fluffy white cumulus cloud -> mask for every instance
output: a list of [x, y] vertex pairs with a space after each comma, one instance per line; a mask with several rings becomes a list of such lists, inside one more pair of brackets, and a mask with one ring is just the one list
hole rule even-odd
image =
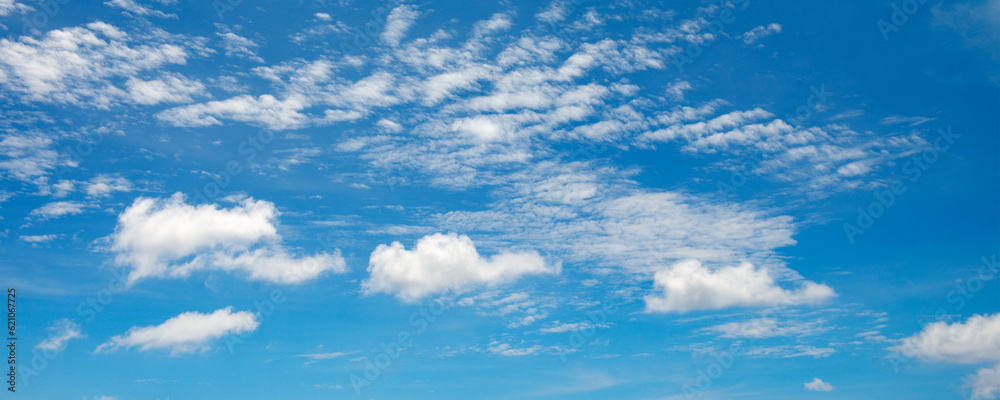
[[962, 323], [949, 324], [942, 321], [926, 325], [922, 331], [912, 336], [905, 338], [901, 344], [891, 349], [907, 356], [913, 356], [929, 360], [956, 363], [976, 363], [996, 361], [1000, 361], [1000, 314], [992, 315], [974, 315]]
[[215, 204], [189, 205], [182, 194], [178, 193], [167, 199], [139, 198], [119, 216], [115, 233], [111, 237], [111, 250], [116, 253], [116, 263], [132, 268], [129, 278], [130, 284], [147, 277], [187, 277], [192, 271], [212, 269], [247, 272], [249, 279], [291, 284], [299, 283], [315, 278], [325, 272], [341, 273], [346, 271], [346, 264], [338, 252], [295, 257], [282, 248], [276, 226], [279, 213], [273, 203], [248, 198], [232, 208], [220, 208]]
[[[992, 315], [973, 315], [964, 322], [949, 323], [941, 321], [926, 325], [921, 332], [904, 339], [901, 344], [890, 349], [908, 357], [916, 357], [933, 361], [968, 364], [1000, 362], [1000, 313]], [[966, 377], [966, 387], [971, 389], [971, 399], [996, 399], [1000, 394], [1000, 364], [990, 368], [983, 368]]]
[[129, 349], [137, 346], [139, 351], [158, 350], [169, 350], [172, 355], [176, 355], [207, 350], [210, 346], [209, 342], [229, 334], [239, 334], [255, 331], [259, 325], [256, 315], [247, 311], [233, 312], [232, 306], [206, 314], [195, 312], [186, 312], [171, 318], [159, 325], [142, 327], [133, 327], [124, 334], [115, 336], [95, 349], [95, 353], [108, 353], [122, 348]]
[[819, 378], [814, 378], [814, 380], [810, 382], [804, 384], [805, 389], [813, 391], [830, 391], [834, 390], [834, 386], [824, 381]]
[[380, 245], [371, 253], [368, 270], [371, 277], [362, 284], [365, 293], [390, 292], [406, 302], [416, 301], [430, 294], [450, 290], [459, 290], [477, 285], [494, 285], [512, 281], [526, 275], [547, 274], [558, 274], [561, 268], [559, 264], [549, 264], [536, 252], [513, 252], [505, 251], [487, 258], [480, 255], [471, 239], [464, 235], [438, 233], [420, 238], [412, 250], [407, 250], [399, 241], [388, 245]]
[[645, 296], [646, 311], [657, 313], [675, 312], [680, 313], [696, 310], [710, 310], [737, 306], [752, 307], [761, 307], [818, 303], [835, 296], [834, 291], [826, 285], [805, 281], [798, 289], [788, 290], [778, 286], [773, 276], [765, 269], [758, 268], [749, 263], [742, 263], [734, 267], [724, 267], [713, 270], [706, 267], [696, 260], [685, 260], [656, 272], [654, 276], [654, 286], [664, 293]]

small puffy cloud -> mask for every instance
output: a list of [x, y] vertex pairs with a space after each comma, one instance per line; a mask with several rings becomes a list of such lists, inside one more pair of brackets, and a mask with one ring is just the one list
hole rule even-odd
[[662, 295], [657, 294], [645, 296], [647, 312], [662, 313], [674, 312], [681, 313], [696, 310], [710, 310], [737, 306], [750, 307], [763, 307], [818, 303], [835, 296], [834, 291], [826, 285], [805, 281], [799, 289], [787, 290], [778, 286], [768, 270], [758, 268], [747, 262], [734, 267], [724, 267], [713, 270], [708, 269], [696, 260], [686, 260], [677, 263], [668, 268], [656, 272], [654, 278], [654, 286], [664, 292]]
[[758, 26], [741, 35], [745, 44], [752, 44], [761, 38], [782, 32], [782, 25], [776, 23], [772, 23], [765, 26]]
[[315, 13], [314, 16], [318, 19], [324, 21], [330, 21], [333, 19], [332, 18], [329, 14], [325, 13]]
[[1000, 364], [991, 368], [985, 368], [978, 370], [976, 374], [971, 375], [966, 378], [966, 387], [972, 388], [971, 399], [996, 399], [1000, 394]]
[[992, 315], [974, 315], [962, 323], [949, 324], [941, 321], [926, 325], [922, 331], [915, 335], [905, 338], [901, 344], [890, 349], [908, 356], [913, 356], [929, 360], [956, 363], [976, 363], [1000, 361], [1000, 314]]
[[513, 252], [505, 251], [487, 258], [481, 256], [470, 238], [464, 235], [438, 233], [420, 238], [413, 250], [406, 250], [401, 243], [395, 242], [390, 245], [380, 245], [371, 253], [368, 270], [371, 276], [362, 285], [366, 293], [390, 293], [407, 302], [413, 302], [430, 294], [450, 290], [459, 290], [478, 285], [494, 285], [513, 281], [525, 275], [556, 274], [561, 270], [560, 265], [547, 265], [544, 259], [536, 252]]
[[49, 219], [58, 218], [67, 215], [73, 215], [83, 213], [85, 208], [90, 207], [83, 203], [72, 201], [61, 201], [47, 204], [30, 212], [30, 215], [42, 219]]
[[388, 16], [384, 30], [381, 35], [382, 40], [389, 44], [394, 46], [399, 44], [400, 40], [405, 37], [406, 33], [415, 21], [419, 14], [414, 6], [406, 5], [400, 5], [392, 10]]
[[58, 237], [53, 234], [48, 234], [44, 235], [22, 235], [18, 238], [22, 241], [29, 243], [35, 244], [48, 242], [53, 240]]
[[119, 176], [114, 176], [103, 174], [101, 174], [91, 179], [87, 184], [86, 189], [87, 195], [93, 197], [105, 197], [114, 192], [128, 192], [132, 190], [132, 184], [126, 179]]
[[804, 384], [805, 389], [813, 391], [823, 391], [825, 392], [834, 390], [834, 386], [828, 383], [823, 381], [819, 378], [814, 378], [814, 380], [810, 382]]
[[119, 215], [115, 233], [111, 235], [111, 250], [116, 253], [115, 263], [132, 268], [129, 278], [130, 284], [147, 277], [185, 277], [194, 271], [211, 269], [245, 272], [250, 279], [289, 284], [295, 284], [316, 278], [325, 272], [341, 273], [346, 271], [346, 264], [338, 252], [296, 257], [289, 254], [281, 247], [276, 225], [279, 214], [273, 203], [246, 198], [240, 204], [228, 209], [219, 207], [215, 204], [189, 205], [182, 194], [178, 193], [167, 199], [139, 198]]
[[229, 334], [239, 334], [255, 331], [259, 325], [256, 315], [247, 311], [233, 312], [232, 306], [206, 314], [195, 312], [186, 312], [169, 319], [160, 325], [141, 327], [133, 327], [124, 334], [115, 336], [95, 349], [95, 353], [110, 353], [122, 348], [129, 349], [137, 346], [139, 351], [158, 350], [168, 350], [173, 355], [203, 351], [210, 348], [209, 342]]
[[38, 344], [36, 348], [41, 350], [58, 352], [63, 350], [69, 341], [74, 339], [83, 338], [82, 330], [80, 325], [68, 319], [59, 319], [52, 324], [46, 329], [50, 332], [50, 336]]

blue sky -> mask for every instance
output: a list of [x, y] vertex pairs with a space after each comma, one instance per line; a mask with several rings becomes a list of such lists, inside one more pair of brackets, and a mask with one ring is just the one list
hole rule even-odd
[[997, 253], [1000, 242], [1000, 5], [999, 1], [709, 2], [430, 2], [113, 0], [108, 2], [0, 0], [0, 183], [0, 276], [17, 294], [18, 379], [13, 399], [511, 398], [645, 399], [843, 398], [990, 399], [1000, 397], [1000, 321]]

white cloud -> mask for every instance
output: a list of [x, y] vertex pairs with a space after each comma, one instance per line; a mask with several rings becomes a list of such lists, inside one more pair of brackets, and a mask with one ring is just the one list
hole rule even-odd
[[314, 16], [318, 19], [324, 21], [330, 21], [333, 19], [332, 18], [329, 14], [325, 13], [315, 13]]
[[392, 293], [404, 301], [412, 302], [431, 294], [449, 290], [459, 290], [478, 285], [494, 285], [512, 281], [526, 275], [559, 273], [560, 265], [547, 265], [544, 259], [536, 252], [513, 252], [505, 251], [487, 258], [481, 256], [470, 238], [464, 235], [438, 233], [424, 237], [418, 240], [413, 250], [406, 250], [401, 243], [395, 242], [390, 245], [379, 245], [371, 254], [368, 270], [371, 277], [362, 283], [365, 293]]
[[758, 26], [743, 34], [741, 36], [746, 44], [752, 44], [761, 38], [772, 35], [772, 34], [781, 33], [782, 29], [782, 25], [776, 23], [772, 23], [765, 26]]
[[67, 215], [73, 215], [83, 213], [86, 208], [91, 207], [88, 205], [83, 203], [72, 201], [61, 201], [47, 204], [30, 212], [30, 215], [44, 219], [49, 219], [58, 218]]
[[825, 392], [834, 390], [834, 386], [828, 383], [823, 381], [819, 378], [814, 378], [814, 380], [810, 382], [804, 384], [805, 389], [812, 391], [823, 391]]
[[693, 85], [688, 81], [679, 79], [674, 82], [668, 85], [666, 89], [666, 93], [675, 101], [683, 101], [685, 92], [693, 89]]
[[398, 123], [388, 119], [381, 119], [375, 124], [384, 130], [391, 132], [398, 132], [402, 130], [402, 126]]
[[80, 325], [68, 319], [61, 319], [56, 321], [46, 329], [51, 332], [48, 338], [39, 343], [35, 348], [48, 351], [62, 351], [70, 340], [76, 339], [84, 337]]
[[393, 9], [388, 16], [384, 30], [381, 34], [382, 40], [391, 45], [395, 46], [399, 44], [401, 40], [419, 15], [414, 6], [404, 4]]
[[713, 332], [720, 333], [722, 337], [729, 338], [761, 338], [793, 336], [798, 337], [816, 334], [828, 330], [814, 323], [780, 322], [773, 318], [758, 318], [747, 321], [728, 323], [706, 328], [706, 330]]
[[951, 324], [941, 321], [926, 325], [921, 332], [904, 339], [900, 345], [890, 348], [906, 356], [914, 356], [929, 360], [956, 363], [975, 363], [1000, 361], [1000, 314], [993, 315], [973, 315], [964, 322], [958, 322]]
[[[905, 339], [898, 345], [889, 349], [908, 357], [917, 357], [926, 360], [951, 363], [974, 364], [1000, 361], [1000, 314], [976, 315], [970, 317], [964, 322], [949, 323], [941, 321], [928, 324], [918, 333]], [[972, 388], [972, 399], [994, 399], [1000, 396], [1000, 363], [992, 368], [983, 368], [966, 378], [966, 387]]]
[[102, 22], [94, 22], [82, 27], [70, 27], [48, 31], [41, 39], [23, 35], [19, 40], [0, 39], [0, 83], [4, 84], [5, 88], [29, 101], [67, 103], [89, 108], [93, 107], [106, 108], [123, 100], [131, 100], [131, 94], [112, 84], [112, 80], [119, 78], [137, 78], [140, 74], [170, 65], [185, 64], [189, 56], [187, 47], [197, 46], [198, 41], [184, 36], [175, 36], [159, 30], [154, 30], [141, 35], [130, 35], [115, 27]]
[[270, 95], [262, 95], [256, 98], [248, 95], [243, 95], [224, 100], [191, 105], [174, 108], [162, 111], [156, 114], [157, 118], [178, 126], [195, 127], [222, 125], [221, 121], [215, 117], [235, 120], [278, 130], [299, 128], [305, 126], [307, 122], [306, 115], [299, 113], [307, 106], [303, 99], [299, 97], [288, 98], [280, 100]]
[[205, 95], [205, 87], [202, 83], [195, 80], [191, 80], [176, 74], [164, 74], [157, 78], [149, 81], [131, 77], [126, 83], [126, 89], [129, 97], [135, 104], [150, 105], [165, 103], [180, 103], [192, 101], [192, 96]]
[[906, 125], [909, 127], [913, 127], [931, 121], [935, 120], [937, 118], [930, 118], [919, 116], [908, 117], [900, 115], [891, 115], [891, 116], [883, 118], [878, 122], [882, 125]]
[[[347, 270], [339, 251], [299, 257], [291, 256], [281, 245], [276, 225], [279, 214], [273, 203], [246, 198], [238, 205], [228, 209], [220, 209], [216, 204], [189, 205], [182, 194], [178, 193], [168, 199], [140, 198], [119, 215], [116, 229], [112, 237], [111, 250], [116, 253], [116, 263], [132, 268], [129, 278], [130, 284], [147, 277], [185, 277], [194, 271], [210, 269], [245, 272], [249, 279], [289, 284], [296, 284], [316, 278], [325, 272], [341, 273]], [[193, 258], [181, 264], [173, 264], [189, 258]]]
[[60, 156], [52, 147], [54, 143], [50, 138], [39, 135], [5, 135], [0, 142], [0, 154], [8, 158], [0, 162], [0, 169], [5, 172], [4, 176], [27, 182], [33, 181], [45, 175], [59, 164]]
[[989, 0], [985, 1], [972, 1], [941, 3], [930, 8], [933, 17], [932, 22], [935, 26], [945, 27], [953, 30], [963, 37], [969, 46], [977, 47], [996, 59], [1000, 59], [1000, 50], [996, 44], [1000, 42], [1000, 0]]
[[296, 357], [301, 357], [308, 358], [314, 360], [322, 360], [339, 358], [345, 356], [358, 353], [358, 351], [353, 351], [349, 352], [341, 352], [321, 353], [317, 353], [297, 355]]
[[546, 9], [536, 14], [536, 18], [541, 21], [549, 23], [553, 23], [565, 20], [568, 9], [564, 0], [553, 0]]
[[47, 234], [45, 235], [32, 235], [26, 236], [22, 235], [18, 238], [21, 240], [28, 243], [43, 243], [48, 242], [58, 237], [53, 234]]
[[104, 174], [99, 174], [93, 178], [88, 182], [85, 190], [88, 196], [95, 197], [106, 197], [115, 192], [128, 192], [132, 190], [132, 183], [123, 177]]
[[95, 349], [95, 353], [108, 353], [123, 348], [128, 349], [137, 346], [139, 351], [158, 350], [169, 350], [172, 355], [203, 351], [210, 349], [209, 342], [229, 334], [239, 334], [255, 331], [259, 325], [257, 317], [249, 311], [233, 312], [232, 306], [206, 314], [195, 312], [186, 312], [171, 318], [159, 325], [142, 327], [133, 327], [124, 334], [115, 336]]
[[510, 344], [504, 343], [492, 342], [490, 346], [487, 350], [491, 353], [502, 356], [512, 356], [516, 357], [532, 355], [536, 354], [544, 348], [539, 345], [534, 345], [529, 347], [519, 348], [512, 347]]
[[[725, 156], [715, 164], [716, 168], [747, 176], [757, 176], [791, 186], [781, 194], [805, 194], [811, 197], [825, 197], [834, 192], [878, 187], [886, 182], [873, 177], [876, 170], [889, 161], [910, 155], [918, 150], [928, 148], [929, 144], [919, 132], [907, 132], [890, 136], [876, 136], [869, 132], [857, 132], [842, 124], [832, 124], [821, 127], [800, 127], [806, 120], [797, 115], [786, 115], [787, 121], [759, 108], [743, 111], [737, 110], [709, 119], [726, 102], [714, 101], [697, 108], [683, 107], [658, 115], [657, 120], [665, 126], [639, 134], [636, 139], [638, 145], [650, 146], [658, 142], [685, 142], [682, 151], [699, 154], [715, 154]], [[821, 86], [812, 88], [813, 95], [826, 91]], [[813, 110], [802, 117], [808, 117], [820, 111]]]
[[610, 326], [603, 324], [595, 325], [588, 321], [585, 321], [573, 323], [559, 323], [559, 321], [555, 321], [553, 326], [539, 329], [539, 332], [547, 334], [571, 332], [595, 329], [596, 328], [607, 328]]
[[6, 16], [16, 12], [17, 13], [25, 13], [29, 11], [33, 10], [33, 8], [22, 3], [19, 3], [18, 0], [0, 0], [0, 16]]
[[260, 45], [250, 39], [235, 34], [231, 32], [220, 32], [216, 34], [222, 39], [223, 46], [226, 56], [235, 56], [258, 62], [265, 62], [262, 58], [257, 55], [256, 50]]
[[647, 311], [661, 313], [674, 312], [683, 313], [695, 310], [710, 310], [737, 306], [748, 307], [764, 307], [819, 303], [836, 295], [830, 287], [809, 281], [802, 282], [797, 290], [787, 290], [778, 286], [770, 272], [756, 267], [749, 263], [742, 263], [735, 267], [722, 267], [712, 270], [695, 260], [685, 260], [657, 272], [654, 277], [654, 286], [664, 292], [662, 295], [650, 295], [645, 298]]
[[765, 347], [753, 347], [747, 350], [746, 354], [751, 357], [760, 358], [764, 357], [781, 358], [808, 357], [821, 358], [827, 357], [835, 353], [835, 349], [831, 348], [820, 348], [812, 346], [802, 345], [781, 345], [783, 346]]
[[138, 3], [134, 0], [111, 0], [103, 3], [111, 7], [118, 8], [125, 10], [123, 13], [131, 13], [138, 16], [155, 16], [161, 18], [177, 18], [177, 15], [165, 13], [161, 11], [152, 9]]
[[965, 386], [972, 389], [971, 399], [995, 399], [1000, 397], [1000, 364], [990, 368], [984, 368], [980, 369], [973, 375], [967, 377]]

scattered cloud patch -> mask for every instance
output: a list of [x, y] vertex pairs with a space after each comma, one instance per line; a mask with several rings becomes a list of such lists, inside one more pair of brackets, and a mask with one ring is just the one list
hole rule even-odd
[[257, 317], [248, 311], [233, 312], [232, 306], [209, 313], [186, 312], [171, 318], [159, 325], [142, 327], [133, 327], [124, 334], [115, 336], [95, 349], [95, 353], [111, 353], [123, 348], [128, 350], [136, 346], [140, 352], [154, 350], [168, 350], [172, 356], [188, 353], [210, 350], [210, 342], [229, 334], [239, 334], [255, 331], [259, 325]]
[[806, 390], [815, 391], [821, 391], [826, 392], [834, 390], [834, 386], [824, 381], [819, 378], [814, 378], [814, 380], [810, 382], [805, 382], [804, 386]]
[[57, 238], [57, 235], [53, 234], [48, 234], [44, 235], [20, 235], [19, 240], [29, 243], [35, 244], [44, 243], [51, 241]]
[[125, 10], [123, 13], [130, 13], [139, 16], [153, 16], [161, 18], [177, 18], [177, 14], [169, 14], [140, 4], [134, 0], [111, 0], [103, 3], [108, 6]]
[[384, 30], [381, 34], [382, 40], [393, 46], [397, 46], [404, 37], [419, 15], [416, 7], [404, 4], [396, 7], [389, 13]]
[[84, 337], [81, 327], [78, 323], [68, 319], [61, 319], [52, 323], [47, 329], [50, 333], [48, 338], [39, 343], [36, 348], [41, 350], [58, 352], [63, 350], [71, 340], [82, 338]]
[[59, 202], [52, 202], [30, 212], [31, 216], [44, 220], [49, 219], [53, 219], [68, 215], [82, 214], [86, 208], [92, 207], [89, 205], [74, 201], [61, 201]]
[[761, 38], [782, 32], [782, 25], [776, 23], [772, 23], [765, 26], [758, 26], [745, 33], [740, 36], [746, 44], [754, 44]]
[[786, 337], [790, 336], [797, 337], [813, 335], [827, 331], [827, 328], [823, 327], [816, 323], [780, 322], [774, 318], [759, 318], [746, 321], [729, 323], [714, 326], [707, 328], [708, 331], [718, 333], [725, 338], [757, 338]]

